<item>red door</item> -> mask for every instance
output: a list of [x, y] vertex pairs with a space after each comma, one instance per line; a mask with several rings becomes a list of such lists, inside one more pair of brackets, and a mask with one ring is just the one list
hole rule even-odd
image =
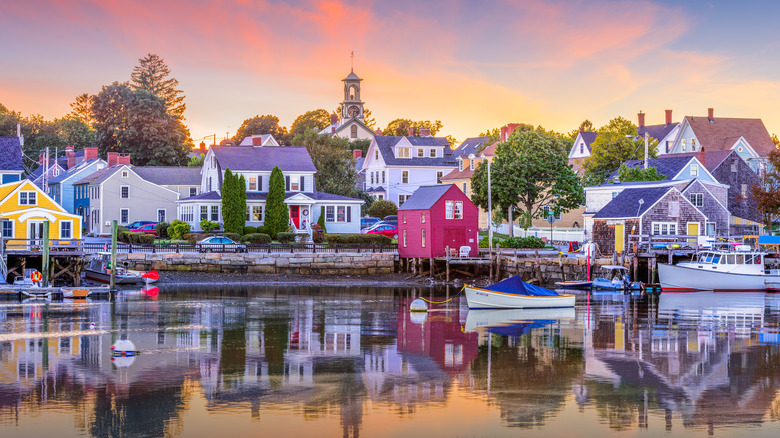
[[299, 212], [299, 206], [295, 205], [290, 207], [290, 216], [294, 225], [296, 228], [300, 228], [299, 221], [300, 223]]
[[468, 245], [466, 237], [466, 230], [462, 228], [445, 228], [444, 233], [444, 243], [445, 247], [448, 246], [452, 249], [458, 249], [462, 246]]

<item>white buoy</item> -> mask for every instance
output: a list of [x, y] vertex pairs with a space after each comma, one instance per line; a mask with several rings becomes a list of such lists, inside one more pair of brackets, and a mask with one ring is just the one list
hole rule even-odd
[[119, 340], [114, 344], [110, 347], [112, 351], [113, 356], [134, 356], [139, 353], [136, 349], [134, 344], [128, 340]]
[[93, 330], [96, 328], [95, 323], [93, 322], [91, 323], [90, 324], [90, 329]]
[[410, 311], [413, 312], [426, 312], [428, 311], [427, 307], [427, 303], [423, 300], [419, 298], [413, 301], [410, 306]]

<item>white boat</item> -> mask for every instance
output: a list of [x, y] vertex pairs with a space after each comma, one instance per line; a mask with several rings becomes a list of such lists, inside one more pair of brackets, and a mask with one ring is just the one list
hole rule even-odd
[[469, 309], [480, 308], [540, 308], [573, 307], [575, 303], [575, 295], [563, 295], [551, 290], [523, 282], [519, 275], [516, 275], [484, 288], [465, 285], [465, 293]]
[[753, 249], [748, 245], [738, 245], [733, 248], [714, 249], [698, 253], [693, 260], [681, 262], [675, 265], [664, 264], [658, 263], [658, 269], [659, 279], [663, 292], [724, 291], [754, 292], [780, 289], [780, 269], [766, 269], [764, 263], [766, 253]]
[[545, 325], [563, 320], [573, 320], [575, 317], [575, 311], [573, 307], [567, 308], [545, 308], [523, 309], [469, 309], [465, 319], [464, 328], [465, 332], [473, 332], [483, 328], [488, 329], [495, 327], [510, 327], [519, 324], [532, 324], [541, 323]]
[[[110, 257], [110, 253], [105, 253], [101, 252], [93, 255], [88, 264], [84, 269], [84, 274], [86, 278], [105, 283], [110, 283], [111, 274]], [[129, 272], [124, 267], [118, 266], [116, 269], [115, 280], [116, 284], [135, 284], [146, 281], [141, 275]]]

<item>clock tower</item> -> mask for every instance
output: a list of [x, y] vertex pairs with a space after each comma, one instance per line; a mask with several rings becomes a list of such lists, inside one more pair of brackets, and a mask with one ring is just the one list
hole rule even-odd
[[352, 70], [351, 73], [343, 80], [344, 84], [344, 99], [342, 105], [342, 111], [341, 118], [342, 124], [354, 118], [364, 122], [363, 107], [363, 103], [360, 97], [360, 82], [363, 80], [357, 76]]

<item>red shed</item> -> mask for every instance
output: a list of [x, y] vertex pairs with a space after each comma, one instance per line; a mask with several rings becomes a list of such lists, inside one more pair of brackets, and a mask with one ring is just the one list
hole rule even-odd
[[456, 250], [463, 246], [470, 246], [470, 256], [478, 255], [478, 209], [466, 195], [454, 184], [444, 185], [420, 186], [403, 204], [398, 210], [399, 256], [403, 258], [419, 258], [444, 257], [448, 246]]

